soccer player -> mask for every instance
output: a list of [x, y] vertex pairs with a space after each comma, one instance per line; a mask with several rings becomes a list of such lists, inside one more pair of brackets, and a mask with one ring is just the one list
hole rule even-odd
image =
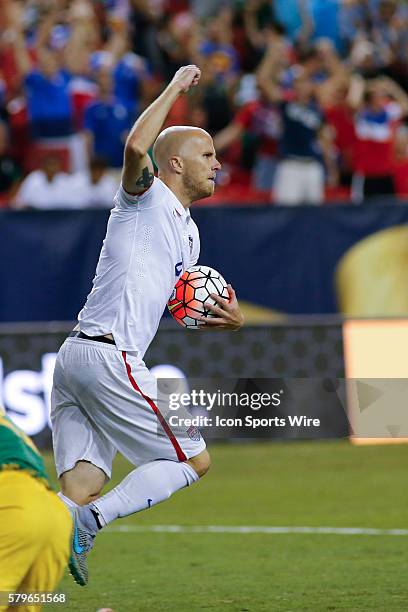
[[[148, 508], [166, 499], [179, 489], [191, 485], [207, 472], [210, 462], [205, 443], [195, 427], [175, 434], [163, 416], [156, 400], [156, 381], [143, 362], [144, 353], [155, 335], [162, 315], [177, 279], [183, 271], [196, 263], [199, 255], [199, 233], [188, 211], [192, 202], [213, 194], [216, 172], [220, 167], [210, 135], [202, 129], [184, 126], [168, 128], [159, 133], [172, 105], [181, 94], [198, 84], [201, 72], [197, 66], [189, 65], [179, 69], [168, 86], [137, 120], [126, 142], [121, 185], [115, 199], [91, 292], [78, 318], [79, 324], [60, 349], [55, 367], [51, 414], [56, 465], [61, 487], [60, 497], [71, 508], [75, 521], [71, 571], [78, 584], [85, 585], [88, 579], [86, 558], [98, 530], [114, 520]], [[229, 300], [216, 297], [217, 305], [210, 308], [214, 316], [200, 319], [203, 327], [237, 330], [244, 320], [233, 289], [229, 286]], [[138, 467], [106, 495], [98, 497], [111, 474], [112, 461], [117, 451]], [[154, 142], [153, 152], [159, 171], [156, 179], [148, 151]]]
[[[64, 505], [50, 487], [41, 456], [32, 442], [5, 414], [0, 405], [0, 593], [7, 596], [8, 591], [11, 596], [31, 592], [49, 592], [55, 589], [68, 562], [72, 524], [72, 518]], [[41, 609], [41, 604], [25, 603], [17, 608], [22, 612], [30, 612]], [[0, 601], [0, 612], [13, 609]]]

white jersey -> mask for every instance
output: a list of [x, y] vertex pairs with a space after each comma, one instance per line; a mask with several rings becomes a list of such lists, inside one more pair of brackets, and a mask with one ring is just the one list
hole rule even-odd
[[179, 276], [188, 268], [197, 262], [200, 250], [198, 229], [190, 215], [173, 193], [160, 179], [155, 178], [151, 187], [140, 196], [129, 195], [121, 185], [114, 199], [115, 206], [111, 212], [106, 235], [100, 255], [92, 288], [85, 305], [78, 316], [81, 331], [90, 336], [112, 334], [118, 350], [135, 351], [142, 358], [157, 330], [164, 310]]

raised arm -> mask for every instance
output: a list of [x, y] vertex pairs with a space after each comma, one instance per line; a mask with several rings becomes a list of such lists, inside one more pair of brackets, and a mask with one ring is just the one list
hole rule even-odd
[[403, 116], [408, 115], [408, 96], [404, 90], [392, 79], [383, 75], [382, 77], [378, 77], [375, 81], [382, 91], [389, 95], [400, 105]]
[[201, 74], [200, 69], [194, 65], [189, 65], [181, 68], [176, 72], [172, 80], [162, 93], [139, 117], [131, 130], [126, 142], [124, 156], [124, 163], [122, 175], [122, 183], [125, 190], [133, 194], [141, 193], [153, 183], [153, 166], [148, 151], [157, 137], [168, 114], [174, 103], [180, 94], [187, 91], [193, 86], [198, 84]]
[[349, 89], [347, 96], [347, 101], [349, 106], [354, 110], [359, 110], [363, 102], [364, 95], [366, 87], [365, 79], [359, 75], [353, 75], [350, 80], [350, 84]]
[[89, 62], [89, 56], [93, 47], [97, 42], [98, 37], [96, 17], [92, 5], [81, 0], [76, 0], [70, 4], [68, 15], [71, 32], [64, 50], [63, 58], [65, 67], [73, 74], [86, 70]]
[[23, 16], [24, 8], [22, 4], [17, 2], [9, 2], [3, 7], [5, 11], [7, 29], [3, 34], [4, 38], [12, 45], [16, 65], [21, 77], [25, 77], [29, 73], [32, 68], [32, 63], [26, 47], [26, 43], [24, 38], [23, 23], [24, 23]]
[[27, 51], [23, 33], [19, 30], [16, 30], [13, 34], [11, 41], [13, 45], [14, 56], [18, 70], [22, 78], [25, 78], [32, 69], [32, 63], [29, 55]]
[[296, 36], [299, 43], [306, 46], [310, 45], [310, 40], [314, 31], [315, 25], [311, 13], [308, 0], [297, 0], [297, 7], [300, 18], [302, 24]]
[[261, 4], [260, 0], [246, 0], [248, 1], [243, 3], [243, 14], [245, 31], [247, 36], [253, 47], [257, 48], [261, 48], [264, 43], [264, 37], [259, 27], [258, 23], [257, 14]]
[[282, 59], [285, 54], [285, 47], [282, 39], [274, 37], [269, 43], [265, 54], [256, 71], [257, 84], [263, 94], [270, 102], [277, 103], [282, 100], [281, 88], [279, 87], [278, 80], [279, 75], [282, 65]]
[[237, 141], [242, 135], [244, 131], [243, 127], [238, 123], [233, 121], [215, 135], [213, 140], [215, 149], [220, 153], [221, 153], [233, 143]]

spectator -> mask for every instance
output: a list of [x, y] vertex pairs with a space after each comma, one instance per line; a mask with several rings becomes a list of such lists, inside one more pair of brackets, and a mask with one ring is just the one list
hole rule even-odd
[[379, 52], [382, 62], [382, 68], [386, 70], [387, 75], [395, 79], [401, 84], [406, 84], [408, 69], [408, 7], [400, 5], [394, 0], [380, 0], [373, 20], [372, 39]]
[[6, 202], [14, 196], [18, 186], [22, 173], [21, 168], [14, 158], [8, 153], [8, 129], [6, 124], [0, 121], [0, 202]]
[[341, 14], [344, 39], [348, 44], [351, 61], [353, 65], [365, 77], [376, 77], [381, 72], [393, 77], [402, 85], [406, 83], [408, 54], [408, 7], [403, 3], [399, 3], [395, 0], [370, 0], [365, 2], [350, 2], [343, 4]]
[[341, 0], [311, 0], [310, 13], [313, 31], [312, 40], [317, 41], [322, 38], [330, 40], [338, 51], [343, 51], [343, 45], [341, 37], [339, 20], [340, 21], [339, 13], [341, 6]]
[[71, 90], [73, 73], [83, 71], [90, 31], [87, 25], [91, 20], [92, 12], [82, 10], [88, 3], [79, 3], [82, 9], [78, 11], [78, 2], [73, 4], [71, 12], [67, 15], [56, 7], [50, 9], [42, 7], [42, 17], [36, 37], [32, 55], [28, 52], [24, 35], [23, 5], [13, 1], [10, 5], [9, 18], [9, 39], [13, 45], [15, 60], [22, 78], [26, 95], [27, 111], [32, 140], [44, 150], [48, 149], [63, 148], [67, 150], [70, 167], [78, 169], [85, 164], [85, 157], [82, 142], [74, 133], [74, 119], [78, 124], [77, 110], [74, 106], [76, 99]]
[[69, 90], [73, 112], [73, 122], [75, 132], [80, 132], [83, 128], [85, 107], [97, 97], [97, 87], [93, 79], [93, 68], [90, 61], [90, 57], [99, 41], [99, 33], [95, 21], [95, 14], [92, 6], [88, 3], [79, 1], [72, 3], [69, 11], [70, 35], [65, 48], [65, 61], [71, 73], [69, 85]]
[[189, 4], [194, 15], [201, 20], [210, 19], [214, 17], [218, 14], [220, 10], [226, 7], [231, 8], [233, 4], [233, 0], [213, 0], [206, 0], [204, 3], [203, 0], [189, 0]]
[[[308, 80], [315, 85], [319, 86], [326, 80], [327, 76], [321, 51], [315, 46], [309, 47], [297, 49], [297, 61], [290, 64], [289, 67], [279, 72], [280, 67], [278, 64], [276, 75], [281, 86], [289, 96], [293, 88], [294, 82], [300, 71], [306, 80]], [[283, 54], [284, 48], [281, 42], [272, 40], [265, 56], [265, 61], [261, 65], [269, 62], [273, 67], [274, 61], [272, 56], [278, 52]]]
[[50, 155], [48, 155], [43, 158], [39, 169], [32, 172], [23, 180], [17, 193], [15, 198], [14, 207], [18, 209], [30, 208], [46, 210], [65, 207], [70, 196], [67, 187], [67, 174], [61, 172], [61, 165], [58, 157]]
[[359, 74], [366, 78], [374, 78], [378, 73], [378, 59], [376, 56], [376, 49], [373, 43], [364, 37], [359, 35], [354, 39], [350, 54], [350, 63], [354, 72]]
[[231, 105], [232, 92], [238, 80], [239, 74], [239, 56], [232, 43], [232, 14], [228, 8], [224, 8], [219, 14], [207, 23], [203, 39], [199, 45], [193, 61], [202, 68], [202, 87], [203, 93], [202, 102], [207, 118], [209, 132], [216, 132], [225, 127], [232, 118]]
[[50, 13], [45, 20], [39, 33], [36, 47], [38, 67], [34, 67], [30, 56], [27, 50], [22, 30], [22, 23], [14, 23], [15, 31], [14, 44], [15, 56], [20, 72], [24, 79], [27, 97], [28, 110], [32, 135], [34, 139], [43, 139], [65, 137], [73, 134], [72, 109], [69, 88], [70, 73], [59, 65], [57, 55], [47, 48], [46, 42], [55, 20], [55, 15]]
[[218, 16], [213, 18], [207, 23], [205, 36], [199, 47], [198, 53], [201, 57], [201, 64], [204, 75], [210, 73], [216, 82], [228, 86], [231, 82], [235, 82], [239, 72], [239, 58], [237, 52], [232, 44], [232, 16], [229, 10], [223, 9]]
[[252, 170], [252, 183], [256, 189], [271, 192], [277, 160], [278, 141], [281, 134], [281, 123], [280, 110], [276, 104], [268, 101], [261, 94], [259, 99], [250, 101], [244, 104], [239, 110], [230, 124], [217, 134], [214, 138], [214, 144], [217, 152], [221, 153], [232, 144], [242, 139], [245, 134], [256, 139], [256, 152], [254, 166]]
[[165, 81], [171, 80], [172, 76], [180, 65], [191, 63], [192, 50], [196, 42], [198, 25], [191, 14], [187, 12], [183, 12], [175, 15], [168, 14], [163, 16], [158, 25], [157, 36], [157, 56], [156, 61], [159, 65], [159, 71]]
[[316, 44], [326, 78], [316, 86], [316, 94], [320, 104], [322, 106], [327, 123], [332, 128], [334, 137], [334, 145], [336, 152], [340, 184], [345, 187], [350, 187], [351, 181], [355, 141], [354, 121], [353, 114], [348, 103], [348, 92], [350, 80], [349, 70], [341, 61], [332, 43], [326, 39], [322, 39]]
[[395, 157], [394, 149], [396, 129], [400, 119], [408, 114], [408, 97], [405, 93], [397, 84], [387, 77], [382, 77], [367, 83], [360, 77], [355, 76], [352, 81], [349, 94], [349, 101], [351, 106], [355, 111], [355, 123], [356, 143], [354, 159], [354, 171], [352, 185], [352, 200], [356, 203], [382, 195], [395, 195], [394, 173]]
[[293, 42], [297, 41], [303, 44], [309, 40], [313, 30], [313, 26], [310, 13], [309, 0], [274, 0], [273, 3], [274, 16], [277, 21], [285, 30], [288, 36]]
[[264, 51], [267, 45], [269, 31], [272, 27], [274, 31], [278, 30], [281, 34], [285, 31], [283, 27], [279, 22], [274, 20], [274, 16], [273, 7], [270, 1], [266, 0], [248, 0], [243, 8], [243, 21], [248, 41], [252, 47], [252, 54], [257, 54]]
[[[346, 99], [351, 71], [369, 79], [389, 75], [406, 90], [408, 63], [408, 6], [401, 0], [224, 0], [202, 2], [187, 0], [72, 0], [28, 0], [4, 0], [0, 5], [0, 119], [11, 126], [12, 156], [27, 170], [31, 170], [35, 161], [50, 151], [60, 154], [64, 169], [74, 170], [76, 178], [86, 177], [89, 157], [103, 155], [111, 167], [121, 166], [124, 136], [134, 118], [158, 92], [180, 64], [197, 63], [202, 69], [201, 86], [176, 104], [168, 124], [198, 124], [216, 135], [217, 148], [226, 148], [226, 161], [234, 166], [242, 151], [241, 165], [251, 169], [254, 187], [267, 187], [272, 178], [279, 124], [284, 124], [284, 137], [279, 141], [287, 163], [289, 145], [294, 149], [302, 129], [288, 139], [288, 118], [284, 107], [291, 109], [302, 83], [312, 83], [313, 94], [305, 116], [316, 112], [321, 115], [323, 128], [309, 138], [314, 152], [313, 160], [296, 160], [304, 168], [321, 167], [324, 159], [328, 180], [334, 185], [336, 178], [334, 163], [338, 164], [343, 184], [347, 184], [351, 175], [360, 176], [364, 163], [360, 138], [356, 149], [354, 141], [355, 126], [362, 125], [362, 116], [375, 108], [363, 98], [359, 109], [352, 110]], [[256, 71], [262, 93], [258, 99], [241, 100], [234, 119], [238, 96], [250, 94]], [[399, 127], [400, 176], [404, 167], [406, 133]], [[245, 184], [247, 172], [236, 173], [232, 166], [233, 177]], [[275, 72], [265, 70], [273, 54], [276, 60]], [[387, 94], [381, 102], [386, 105], [398, 99]], [[390, 123], [392, 133], [399, 124], [396, 116]], [[327, 129], [322, 114], [333, 129]], [[386, 176], [393, 176], [389, 164]], [[85, 150], [84, 132], [89, 151]]]
[[134, 119], [144, 105], [146, 94], [149, 90], [151, 76], [146, 59], [136, 54], [131, 50], [129, 33], [127, 32], [125, 23], [119, 21], [109, 39], [104, 50], [98, 50], [91, 54], [89, 61], [91, 68], [96, 75], [101, 69], [111, 70], [113, 81], [113, 92], [118, 102], [125, 106], [130, 116]]
[[117, 98], [127, 109], [131, 117], [135, 118], [137, 114], [141, 112], [141, 108], [144, 100], [144, 89], [146, 84], [150, 79], [150, 74], [145, 59], [135, 54], [129, 50], [124, 49], [123, 52], [117, 62], [113, 72], [114, 84], [114, 92]]
[[271, 102], [279, 105], [282, 121], [282, 133], [279, 142], [279, 151], [280, 161], [276, 170], [274, 188], [274, 196], [279, 203], [290, 205], [305, 203], [318, 204], [322, 203], [324, 197], [325, 175], [324, 161], [331, 184], [337, 180], [332, 143], [333, 134], [325, 122], [323, 111], [316, 98], [315, 91], [316, 87], [310, 78], [310, 74], [299, 66], [293, 85], [293, 91], [289, 94], [279, 85], [279, 64], [275, 59], [281, 55], [281, 42], [275, 41], [270, 47], [258, 71], [258, 81], [265, 97]]
[[333, 161], [330, 157], [330, 138], [325, 125], [322, 110], [316, 102], [313, 90], [313, 85], [300, 74], [294, 82], [294, 99], [290, 101], [281, 100], [283, 130], [279, 146], [279, 151], [281, 160], [277, 168], [274, 189], [275, 198], [279, 203], [291, 205], [304, 203], [313, 204], [319, 204], [323, 203], [325, 179], [323, 159], [328, 163], [328, 169], [333, 171]]
[[349, 67], [343, 62], [332, 41], [326, 38], [322, 38], [313, 46], [317, 54], [318, 62], [315, 73], [309, 75], [318, 86], [317, 92], [319, 97], [319, 101], [322, 102], [325, 95], [325, 89], [329, 90], [326, 98], [330, 97], [333, 85], [343, 84], [348, 81], [350, 72]]
[[90, 158], [94, 156], [104, 157], [111, 168], [121, 168], [123, 161], [123, 153], [124, 145], [132, 120], [126, 107], [118, 101], [113, 92], [113, 83], [111, 70], [102, 67], [98, 72], [97, 79], [99, 90], [98, 98], [88, 106], [85, 112], [85, 135]]
[[100, 157], [94, 157], [90, 160], [89, 171], [79, 172], [71, 175], [68, 179], [71, 206], [79, 208], [111, 208], [113, 205], [113, 199], [119, 187], [119, 183], [108, 171], [106, 160]]
[[93, 80], [92, 80], [84, 74], [77, 74], [72, 77], [69, 84], [69, 90], [71, 98], [73, 110], [73, 123], [75, 131], [81, 131], [84, 126], [84, 116], [87, 106], [96, 99], [98, 91], [97, 87]]
[[343, 0], [340, 7], [339, 20], [340, 33], [343, 43], [346, 47], [346, 53], [349, 53], [356, 36], [363, 36], [368, 39], [371, 25], [371, 17], [368, 4], [367, 2], [362, 2], [359, 0]]
[[334, 144], [336, 151], [340, 186], [349, 188], [351, 184], [353, 171], [356, 139], [353, 113], [348, 103], [348, 93], [349, 79], [345, 78], [331, 84], [330, 90], [326, 89], [325, 96], [322, 101], [323, 109], [328, 125], [333, 129], [334, 139]]

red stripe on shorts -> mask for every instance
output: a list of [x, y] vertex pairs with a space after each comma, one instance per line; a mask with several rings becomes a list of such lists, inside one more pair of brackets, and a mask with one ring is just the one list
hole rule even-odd
[[126, 351], [122, 351], [122, 355], [125, 364], [128, 377], [131, 384], [136, 391], [144, 398], [156, 415], [159, 421], [165, 432], [172, 444], [176, 452], [179, 461], [186, 461], [187, 459], [171, 429], [167, 422], [161, 413], [159, 409], [151, 398], [145, 395], [141, 390], [135, 380], [132, 374], [130, 364], [126, 360]]

